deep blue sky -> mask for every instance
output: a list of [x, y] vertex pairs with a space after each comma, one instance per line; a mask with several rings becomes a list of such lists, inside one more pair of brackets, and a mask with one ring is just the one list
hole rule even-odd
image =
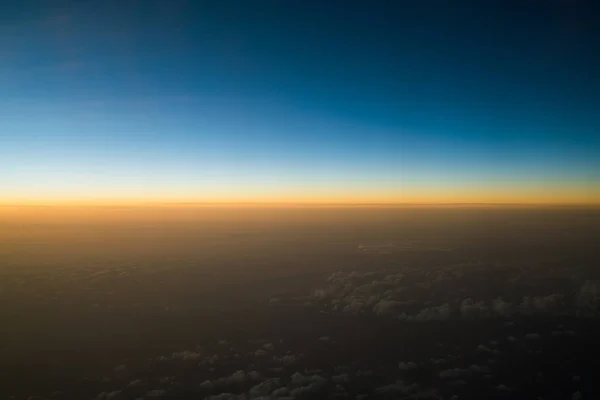
[[312, 193], [336, 197], [408, 198], [424, 191], [447, 195], [475, 187], [481, 192], [495, 186], [513, 190], [521, 184], [545, 190], [546, 197], [556, 195], [556, 184], [566, 191], [566, 182], [591, 195], [599, 192], [600, 163], [600, 11], [594, 2], [564, 1], [216, 1], [23, 1], [2, 3], [0, 13], [0, 181], [6, 192], [3, 197], [21, 199], [83, 197], [89, 198], [168, 197], [185, 199], [291, 197]]

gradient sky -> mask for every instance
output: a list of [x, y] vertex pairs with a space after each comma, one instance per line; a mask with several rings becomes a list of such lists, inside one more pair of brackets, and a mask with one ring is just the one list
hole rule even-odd
[[595, 1], [321, 1], [301, 0], [117, 1], [13, 1], [0, 4], [0, 202], [92, 201], [501, 202], [600, 202], [600, 13]]

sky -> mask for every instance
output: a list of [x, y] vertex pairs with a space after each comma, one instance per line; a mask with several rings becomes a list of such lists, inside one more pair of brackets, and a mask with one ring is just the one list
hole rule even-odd
[[0, 203], [107, 202], [484, 203], [600, 203], [600, 45], [599, 6], [590, 1], [313, 1], [309, 0], [133, 1], [46, 1], [2, 2], [0, 8]]

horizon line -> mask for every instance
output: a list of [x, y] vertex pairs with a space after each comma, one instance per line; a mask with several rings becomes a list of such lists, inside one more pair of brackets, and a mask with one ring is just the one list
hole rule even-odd
[[49, 202], [0, 202], [0, 207], [225, 207], [229, 206], [268, 207], [380, 207], [495, 207], [567, 207], [600, 208], [600, 202], [587, 203], [579, 202], [563, 203], [539, 202], [309, 202], [270, 202], [266, 201], [244, 202], [188, 202], [166, 201], [116, 201], [112, 202], [76, 201], [53, 201]]

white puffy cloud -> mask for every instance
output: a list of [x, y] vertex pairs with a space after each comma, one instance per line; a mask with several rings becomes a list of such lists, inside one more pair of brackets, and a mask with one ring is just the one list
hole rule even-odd
[[563, 301], [564, 297], [562, 294], [552, 294], [545, 296], [530, 297], [528, 296], [524, 297], [520, 304], [516, 305], [506, 301], [502, 297], [498, 297], [492, 300], [489, 309], [483, 301], [475, 302], [469, 298], [462, 301], [460, 306], [461, 316], [468, 318], [482, 318], [494, 316], [498, 316], [508, 318], [518, 313], [522, 315], [545, 314], [565, 314]]
[[299, 372], [295, 372], [291, 377], [291, 383], [294, 385], [302, 385], [304, 384], [306, 379], [304, 375]]
[[393, 300], [380, 300], [373, 308], [373, 312], [377, 315], [384, 316], [388, 316], [397, 314], [401, 311], [399, 310], [407, 303]]
[[121, 398], [123, 394], [121, 390], [117, 390], [107, 394], [106, 399], [107, 400], [114, 400], [119, 399]]
[[134, 380], [129, 382], [128, 387], [139, 387], [144, 385], [144, 382], [140, 379], [136, 379]]
[[[358, 315], [366, 313], [409, 321], [441, 321], [456, 317], [474, 319], [498, 317], [509, 318], [517, 314], [528, 316], [537, 314], [552, 315], [572, 314], [574, 310], [568, 310], [562, 294], [553, 294], [541, 296], [526, 296], [513, 304], [501, 297], [497, 297], [490, 301], [477, 300], [470, 297], [460, 300], [447, 302], [439, 306], [425, 308], [414, 314], [409, 312], [408, 306], [414, 301], [403, 298], [402, 293], [407, 290], [404, 273], [388, 274], [377, 272], [340, 272], [332, 273], [327, 279], [325, 287], [315, 290], [314, 297], [316, 302], [324, 307], [323, 312], [345, 312]], [[600, 281], [587, 281], [581, 288], [577, 301], [578, 313], [587, 315], [595, 313], [600, 314]], [[442, 284], [448, 276], [460, 276], [454, 265], [451, 272], [445, 270], [440, 273], [422, 273], [429, 280], [413, 284], [413, 288], [427, 288], [434, 284]]]
[[495, 354], [499, 354], [499, 351], [496, 349], [492, 349], [482, 344], [481, 344], [477, 346], [477, 350], [481, 352]]
[[528, 296], [524, 297], [522, 303], [518, 307], [518, 312], [524, 315], [537, 314], [535, 313], [544, 314], [555, 314], [559, 312], [562, 305], [563, 295], [559, 294], [552, 294], [547, 296], [529, 297]]
[[243, 383], [246, 379], [246, 374], [243, 370], [239, 370], [235, 372], [231, 375], [231, 376], [219, 379], [218, 383], [227, 385]]
[[490, 372], [490, 371], [489, 367], [485, 366], [480, 366], [476, 364], [474, 364], [469, 367], [469, 370], [474, 373], [483, 373], [485, 374]]
[[127, 366], [125, 365], [119, 365], [115, 367], [114, 370], [115, 373], [121, 373], [126, 371], [127, 370]]
[[305, 373], [309, 375], [317, 375], [322, 373], [322, 369], [316, 368], [312, 369], [305, 369]]
[[318, 374], [314, 374], [310, 376], [306, 376], [300, 373], [301, 372], [295, 372], [291, 377], [291, 384], [293, 385], [300, 386], [312, 383], [325, 383], [327, 380], [319, 375]]
[[347, 373], [343, 373], [341, 374], [332, 376], [332, 381], [339, 384], [341, 383], [345, 383], [349, 382], [349, 376]]
[[600, 312], [600, 281], [587, 280], [580, 289], [576, 299], [576, 305], [578, 309], [578, 313], [581, 315], [588, 316], [598, 315]]
[[302, 358], [302, 355], [300, 353], [298, 356], [290, 354], [282, 356], [278, 357], [279, 356], [273, 356], [273, 361], [280, 363], [285, 366], [287, 366], [295, 364], [299, 358]]
[[281, 386], [279, 378], [269, 378], [264, 381], [252, 387], [249, 391], [249, 395], [253, 397], [262, 396], [267, 396], [273, 391]]
[[310, 384], [309, 385], [296, 388], [291, 391], [291, 397], [294, 398], [299, 398], [315, 393], [319, 392], [322, 388], [316, 385]]
[[397, 246], [393, 244], [389, 243], [385, 243], [381, 244], [373, 244], [367, 245], [359, 244], [356, 250], [362, 253], [373, 254], [390, 254], [397, 250]]
[[119, 400], [122, 396], [122, 391], [120, 390], [115, 390], [117, 391], [107, 392], [103, 392], [99, 394], [95, 397], [95, 400]]
[[387, 394], [408, 394], [417, 390], [419, 385], [415, 384], [406, 384], [400, 380], [395, 383], [382, 386], [375, 389], [375, 393], [384, 395]]
[[175, 360], [191, 360], [196, 361], [194, 360], [198, 360], [203, 356], [199, 353], [198, 353], [191, 351], [183, 350], [185, 351], [176, 352], [172, 353], [172, 354], [171, 358]]
[[216, 354], [215, 354], [211, 356], [206, 356], [202, 359], [201, 363], [204, 364], [214, 365], [215, 364], [219, 361], [219, 356]]
[[210, 380], [205, 380], [198, 386], [202, 389], [208, 390], [212, 390], [215, 386]]
[[424, 389], [410, 395], [406, 397], [403, 397], [403, 399], [408, 400], [443, 400], [443, 398], [438, 394], [437, 390], [433, 389]]
[[509, 302], [505, 301], [502, 297], [497, 297], [492, 302], [491, 309], [494, 314], [504, 317], [509, 317], [513, 315], [515, 311], [513, 305]]
[[159, 382], [162, 384], [172, 384], [176, 380], [175, 376], [168, 376], [160, 378]]
[[465, 376], [469, 376], [471, 373], [470, 369], [460, 368], [450, 368], [452, 369], [447, 369], [442, 371], [438, 374], [440, 378], [445, 379], [457, 379]]
[[[332, 307], [332, 311], [342, 311], [350, 313], [358, 314], [369, 309], [373, 310], [374, 306], [382, 300], [386, 300], [393, 301], [392, 297], [401, 290], [397, 285], [403, 279], [403, 274], [378, 275], [373, 272], [362, 272], [354, 271], [349, 273], [343, 272], [337, 272], [332, 274], [326, 281], [326, 287], [315, 290], [314, 298], [321, 302], [329, 303]], [[386, 308], [394, 303], [387, 304], [383, 303], [375, 308], [374, 312], [384, 314], [390, 312]]]
[[260, 373], [256, 371], [252, 370], [254, 371], [252, 371], [248, 373], [248, 377], [252, 380], [257, 381], [261, 379], [262, 379], [262, 377]]
[[441, 305], [436, 307], [431, 307], [423, 309], [416, 315], [413, 319], [417, 321], [440, 321], [449, 319], [451, 316], [451, 311], [450, 307], [448, 303], [445, 303]]
[[219, 394], [206, 397], [205, 400], [246, 400], [246, 396], [243, 394], [223, 393]]
[[214, 381], [206, 380], [199, 385], [200, 388], [206, 390], [211, 390], [216, 387], [220, 387], [232, 385], [238, 385], [248, 381], [257, 381], [261, 379], [261, 377], [259, 373], [255, 371], [252, 371], [248, 373], [242, 370], [238, 370], [233, 373], [229, 376], [220, 378]]
[[397, 284], [404, 280], [405, 274], [401, 273], [397, 273], [395, 274], [391, 274], [387, 275], [383, 278], [383, 282]]
[[475, 302], [469, 297], [461, 302], [460, 306], [460, 310], [461, 314], [464, 318], [470, 318], [472, 319], [489, 317], [490, 313], [483, 301]]
[[364, 302], [360, 301], [353, 301], [349, 304], [348, 304], [342, 308], [342, 311], [347, 313], [354, 314], [360, 314], [367, 305]]
[[280, 387], [282, 388], [275, 389], [271, 394], [272, 397], [279, 398], [286, 396], [290, 394], [290, 390], [286, 387]]
[[401, 370], [405, 371], [414, 369], [418, 368], [418, 364], [417, 364], [413, 362], [404, 362], [400, 361], [399, 363], [398, 361], [398, 368]]
[[305, 376], [299, 373], [295, 373], [292, 377], [291, 385], [297, 387], [291, 391], [291, 396], [295, 398], [304, 396], [309, 394], [316, 393], [320, 392], [327, 384], [327, 380], [319, 375]]

